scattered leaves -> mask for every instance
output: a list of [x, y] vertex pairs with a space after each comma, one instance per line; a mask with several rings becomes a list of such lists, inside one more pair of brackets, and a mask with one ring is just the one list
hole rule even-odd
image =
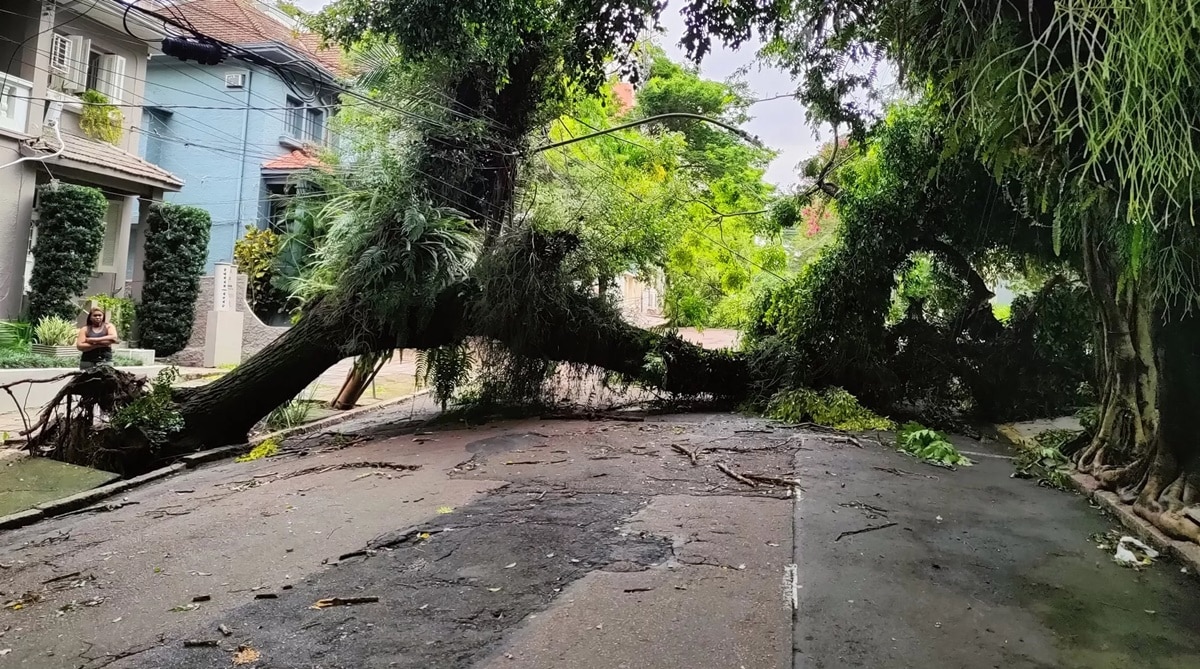
[[927, 462], [947, 467], [962, 466], [971, 466], [973, 462], [961, 454], [948, 440], [944, 434], [924, 427], [914, 422], [910, 422], [901, 427], [897, 435], [897, 446], [901, 451]]
[[261, 653], [257, 650], [247, 645], [240, 645], [237, 649], [233, 657], [233, 664], [238, 666], [253, 663], [261, 659]]
[[279, 451], [279, 444], [277, 440], [273, 439], [266, 439], [253, 448], [251, 451], [235, 459], [235, 462], [241, 463], [254, 461], [276, 455]]

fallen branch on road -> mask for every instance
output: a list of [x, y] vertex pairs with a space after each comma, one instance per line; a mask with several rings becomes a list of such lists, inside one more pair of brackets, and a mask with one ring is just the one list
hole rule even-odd
[[309, 608], [316, 609], [321, 609], [339, 606], [344, 606], [379, 602], [379, 597], [375, 596], [363, 596], [359, 597], [340, 597], [326, 598], [319, 600]]
[[862, 529], [842, 532], [835, 538], [835, 542], [839, 541], [843, 538], [849, 536], [880, 530], [889, 528], [897, 525], [898, 523], [894, 522], [891, 522], [880, 525], [867, 527]]
[[699, 465], [698, 459], [700, 452], [702, 449], [698, 447], [693, 450], [689, 450], [678, 444], [672, 444], [671, 448], [677, 452], [681, 453], [689, 458], [693, 466]]
[[722, 463], [716, 463], [716, 468], [730, 477], [742, 483], [751, 487], [757, 487], [757, 484], [753, 481], [742, 475], [734, 471]]

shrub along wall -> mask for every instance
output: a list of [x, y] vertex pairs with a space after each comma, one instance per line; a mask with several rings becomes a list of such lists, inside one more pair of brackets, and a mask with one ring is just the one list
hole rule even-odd
[[144, 268], [146, 279], [143, 287], [141, 304], [138, 309], [138, 327], [142, 346], [154, 349], [159, 356], [167, 356], [182, 350], [186, 345], [191, 334], [201, 275], [206, 261], [211, 222], [209, 214], [200, 208], [157, 202], [151, 209], [144, 244]]
[[80, 310], [75, 302], [85, 290], [102, 248], [107, 200], [101, 191], [94, 188], [64, 184], [49, 184], [39, 188], [39, 221], [37, 225], [37, 241], [32, 253], [34, 261], [30, 281], [30, 321], [34, 323], [47, 316], [58, 316], [74, 322]]

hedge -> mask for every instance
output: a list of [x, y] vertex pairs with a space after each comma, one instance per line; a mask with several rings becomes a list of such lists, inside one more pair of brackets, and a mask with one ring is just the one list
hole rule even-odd
[[108, 201], [99, 189], [65, 184], [49, 184], [39, 187], [39, 221], [37, 225], [37, 240], [32, 252], [34, 263], [30, 279], [30, 322], [35, 323], [45, 316], [58, 316], [74, 322], [79, 314], [78, 299], [85, 291], [102, 249]]
[[151, 208], [144, 242], [144, 282], [138, 314], [139, 339], [142, 346], [154, 349], [159, 356], [171, 355], [183, 349], [191, 336], [201, 277], [207, 257], [211, 218], [207, 212], [195, 207], [156, 202]]

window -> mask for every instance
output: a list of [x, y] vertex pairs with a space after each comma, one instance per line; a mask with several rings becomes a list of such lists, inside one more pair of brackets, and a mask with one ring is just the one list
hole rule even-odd
[[102, 249], [97, 262], [96, 272], [110, 273], [115, 271], [115, 264], [122, 224], [123, 200], [109, 200], [105, 220], [105, 225]]
[[97, 87], [100, 67], [99, 62], [102, 54], [93, 51], [89, 53], [86, 72], [86, 89], [94, 90], [98, 90]]
[[119, 104], [125, 102], [125, 90], [126, 60], [123, 56], [91, 50], [91, 40], [81, 36], [54, 34], [51, 45], [50, 89], [71, 95], [76, 95], [91, 88], [103, 94], [111, 101]]
[[64, 93], [75, 94], [82, 92], [88, 84], [89, 64], [91, 56], [91, 40], [80, 36], [55, 34], [51, 43], [50, 89]]
[[299, 100], [289, 96], [287, 99], [287, 109], [286, 116], [287, 132], [289, 136], [298, 139], [304, 139], [305, 117], [303, 103]]
[[295, 140], [317, 143], [323, 143], [326, 133], [324, 108], [306, 106], [301, 100], [288, 96], [286, 100], [286, 135]]
[[316, 143], [322, 143], [325, 135], [324, 120], [324, 113], [322, 109], [310, 108], [307, 111], [307, 125], [306, 123], [307, 139]]

